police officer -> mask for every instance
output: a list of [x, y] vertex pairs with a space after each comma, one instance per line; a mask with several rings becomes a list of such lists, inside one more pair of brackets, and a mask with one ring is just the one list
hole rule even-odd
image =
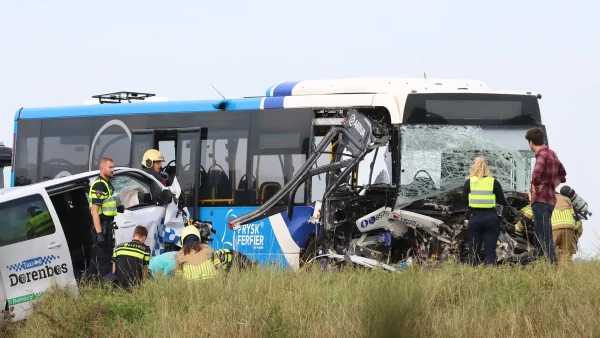
[[163, 156], [158, 150], [154, 149], [149, 149], [144, 153], [142, 161], [143, 170], [153, 176], [158, 180], [165, 186], [168, 179], [168, 174], [163, 171], [161, 173], [161, 164], [165, 161]]
[[490, 175], [489, 169], [483, 157], [477, 157], [475, 160], [469, 176], [464, 185], [463, 192], [463, 202], [469, 206], [468, 214], [467, 241], [469, 252], [469, 263], [473, 265], [477, 264], [477, 256], [483, 243], [484, 246], [485, 260], [485, 264], [494, 264], [496, 259], [496, 247], [500, 232], [500, 219], [495, 208], [497, 203], [507, 205], [502, 188], [499, 182]]
[[113, 221], [117, 213], [116, 201], [113, 196], [113, 188], [110, 182], [114, 173], [114, 161], [110, 158], [105, 157], [100, 160], [100, 173], [97, 179], [93, 182], [89, 192], [90, 205], [90, 209], [93, 221], [93, 225], [91, 229], [93, 244], [91, 262], [88, 268], [88, 273], [92, 276], [104, 277], [112, 272], [112, 255], [114, 246], [113, 229]]

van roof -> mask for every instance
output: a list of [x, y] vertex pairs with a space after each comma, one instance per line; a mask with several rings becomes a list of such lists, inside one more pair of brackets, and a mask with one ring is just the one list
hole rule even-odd
[[[99, 174], [99, 170], [94, 170], [96, 171], [91, 171], [73, 175], [50, 180], [40, 182], [24, 186], [10, 187], [0, 189], [0, 195], [4, 195], [9, 194], [14, 191], [18, 189], [29, 188], [45, 188], [58, 185], [67, 183], [78, 180], [84, 178], [88, 178], [100, 175]], [[142, 170], [138, 169], [123, 167], [116, 168], [114, 173], [131, 172], [135, 172], [147, 176]]]

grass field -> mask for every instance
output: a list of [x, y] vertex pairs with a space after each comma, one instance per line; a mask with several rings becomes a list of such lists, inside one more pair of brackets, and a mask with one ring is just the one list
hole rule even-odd
[[190, 283], [172, 279], [158, 279], [150, 281], [131, 293], [94, 287], [83, 287], [76, 298], [61, 290], [54, 290], [42, 299], [30, 319], [4, 327], [0, 335], [6, 337], [311, 337], [591, 337], [600, 335], [600, 262], [595, 261], [564, 266], [553, 267], [540, 263], [523, 268], [500, 267], [490, 268], [472, 268], [465, 266], [447, 266], [443, 268], [423, 270], [416, 268], [393, 274], [377, 271], [347, 271], [336, 273], [306, 272], [296, 273], [267, 269], [243, 273], [235, 273], [212, 280]]

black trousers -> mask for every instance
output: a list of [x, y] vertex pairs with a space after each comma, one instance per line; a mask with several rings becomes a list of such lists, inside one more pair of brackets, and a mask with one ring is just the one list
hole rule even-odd
[[89, 264], [87, 268], [87, 275], [92, 278], [103, 278], [108, 274], [112, 273], [112, 258], [114, 246], [112, 239], [112, 237], [107, 237], [105, 234], [105, 239], [107, 243], [99, 246], [97, 242], [96, 231], [93, 225], [90, 230], [93, 242], [92, 251]]
[[473, 265], [479, 264], [479, 259], [478, 255], [481, 249], [482, 243], [484, 247], [485, 264], [494, 264], [496, 260], [496, 247], [500, 232], [500, 220], [498, 216], [495, 212], [481, 211], [474, 211], [469, 219], [467, 230], [467, 242], [469, 253], [469, 263]]

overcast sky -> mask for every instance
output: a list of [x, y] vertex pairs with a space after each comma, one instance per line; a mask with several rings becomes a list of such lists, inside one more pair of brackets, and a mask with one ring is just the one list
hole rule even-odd
[[[92, 95], [117, 90], [147, 91], [173, 99], [211, 99], [219, 97], [208, 84], [213, 83], [227, 97], [262, 95], [271, 84], [285, 80], [372, 76], [419, 77], [423, 75], [422, 52], [428, 78], [478, 78], [495, 88], [535, 91], [542, 94], [541, 106], [551, 145], [566, 166], [569, 184], [587, 200], [592, 210], [600, 210], [599, 183], [594, 171], [598, 164], [599, 117], [597, 95], [600, 84], [598, 2], [514, 1], [491, 2], [485, 1], [311, 1], [105, 1], [94, 3], [86, 1], [6, 1], [0, 1], [0, 34], [2, 46], [0, 57], [0, 141], [12, 144], [14, 112], [21, 107], [81, 104]], [[588, 252], [596, 252], [599, 245], [600, 213], [584, 223], [583, 247]]]

